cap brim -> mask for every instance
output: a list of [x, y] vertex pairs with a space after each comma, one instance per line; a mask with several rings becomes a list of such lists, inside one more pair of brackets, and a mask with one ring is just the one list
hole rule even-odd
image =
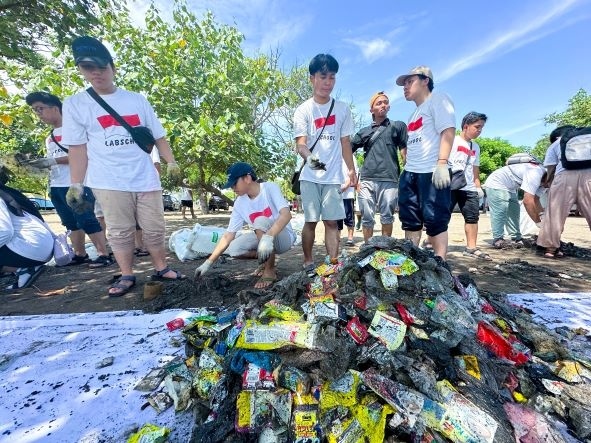
[[412, 74], [410, 75], [403, 75], [399, 76], [396, 80], [396, 85], [400, 86], [404, 86], [404, 84], [407, 78], [408, 78], [416, 74]]
[[230, 177], [229, 176], [228, 180], [223, 189], [228, 189], [233, 187], [236, 183], [239, 177], [238, 178]]
[[83, 62], [91, 63], [96, 65], [100, 67], [106, 67], [109, 63], [111, 61], [98, 57], [87, 56], [83, 56], [75, 59], [75, 62], [76, 66]]

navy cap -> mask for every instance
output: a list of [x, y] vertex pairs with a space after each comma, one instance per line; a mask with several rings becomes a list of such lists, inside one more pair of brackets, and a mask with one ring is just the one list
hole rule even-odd
[[113, 62], [112, 57], [108, 49], [98, 40], [92, 37], [87, 36], [83, 36], [75, 39], [72, 43], [72, 49], [76, 67], [80, 62], [86, 62], [93, 63], [100, 67], [104, 67]]
[[227, 171], [227, 182], [224, 188], [231, 188], [235, 185], [239, 178], [246, 175], [250, 175], [255, 181], [257, 178], [255, 172], [253, 168], [250, 164], [243, 162], [237, 162], [230, 166]]

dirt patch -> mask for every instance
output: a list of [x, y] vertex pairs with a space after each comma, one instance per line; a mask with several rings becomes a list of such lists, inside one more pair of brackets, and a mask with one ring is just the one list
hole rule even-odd
[[[122, 298], [109, 298], [106, 289], [119, 269], [115, 266], [91, 270], [85, 265], [60, 268], [48, 267], [32, 287], [13, 294], [1, 294], [0, 315], [16, 315], [129, 310], [135, 309], [153, 312], [169, 308], [232, 306], [238, 302], [237, 294], [243, 291], [252, 291], [257, 278], [253, 274], [258, 265], [257, 260], [240, 260], [228, 259], [218, 261], [204, 280], [198, 284], [188, 281], [164, 283], [164, 294], [150, 302], [143, 301], [143, 286], [153, 272], [149, 257], [136, 258], [137, 286]], [[460, 214], [453, 214], [449, 232], [450, 253], [447, 260], [454, 274], [468, 273], [481, 291], [494, 294], [537, 292], [588, 292], [591, 288], [591, 271], [588, 264], [591, 257], [591, 235], [583, 218], [569, 217], [562, 239], [567, 243], [565, 258], [560, 259], [547, 259], [537, 253], [535, 246], [520, 249], [496, 250], [490, 248], [490, 225], [487, 216], [482, 217], [480, 223], [479, 247], [491, 255], [493, 262], [487, 262], [463, 255], [464, 244], [463, 221]], [[201, 215], [195, 220], [183, 220], [179, 213], [166, 213], [167, 234], [183, 227], [191, 227], [195, 221], [205, 225], [226, 226], [230, 215], [225, 211], [212, 215]], [[278, 259], [278, 278], [285, 278], [302, 270], [302, 250], [297, 246]], [[179, 262], [173, 254], [169, 254], [171, 267], [191, 276], [199, 261]], [[317, 264], [323, 260], [324, 253], [322, 228], [319, 224], [314, 252]], [[356, 232], [356, 246], [342, 248], [350, 253], [357, 252], [362, 242], [361, 232]], [[50, 213], [45, 218], [57, 231], [61, 229], [57, 215]], [[397, 220], [393, 235], [398, 238], [404, 236]]]

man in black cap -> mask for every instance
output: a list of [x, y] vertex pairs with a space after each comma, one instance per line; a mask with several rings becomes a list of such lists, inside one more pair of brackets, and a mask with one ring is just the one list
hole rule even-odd
[[[290, 224], [291, 216], [288, 203], [275, 183], [269, 182], [258, 183], [255, 171], [249, 163], [239, 162], [231, 165], [227, 172], [228, 176], [225, 188], [232, 188], [238, 196], [235, 201], [229, 224], [226, 232], [217, 244], [213, 252], [203, 264], [195, 270], [195, 279], [199, 278], [208, 271], [211, 266], [226, 250], [234, 240], [238, 231], [242, 230], [243, 224], [247, 224], [254, 230], [258, 240], [258, 247], [250, 254], [246, 254], [241, 258], [251, 258], [258, 257], [260, 263], [264, 263], [259, 280], [255, 285], [255, 289], [265, 289], [274, 283], [277, 278], [275, 260], [275, 254], [280, 254], [289, 250], [295, 241], [295, 235]], [[242, 236], [235, 241], [246, 237]]]
[[151, 279], [164, 280], [176, 280], [186, 278], [181, 273], [168, 268], [166, 261], [164, 216], [163, 211], [161, 182], [149, 154], [137, 145], [134, 139], [112, 114], [87, 92], [92, 89], [131, 127], [145, 126], [151, 130], [160, 156], [168, 163], [167, 174], [177, 181], [180, 176], [180, 171], [165, 136], [165, 131], [148, 101], [141, 95], [118, 88], [114, 83], [115, 66], [108, 50], [101, 42], [91, 37], [84, 36], [74, 40], [72, 47], [75, 63], [84, 77], [93, 87], [66, 99], [63, 106], [63, 144], [69, 147], [69, 153], [72, 184], [67, 195], [67, 201], [74, 209], [82, 203], [83, 182], [92, 189], [103, 211], [107, 228], [109, 241], [122, 275], [109, 289], [108, 295], [113, 297], [125, 295], [136, 283], [133, 273], [134, 235], [138, 224], [143, 230], [143, 239], [156, 271]]

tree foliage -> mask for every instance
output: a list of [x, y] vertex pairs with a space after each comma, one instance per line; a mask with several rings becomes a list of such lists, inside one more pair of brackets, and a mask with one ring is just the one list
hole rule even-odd
[[0, 35], [0, 57], [16, 61], [33, 66], [41, 66], [43, 62], [42, 54], [51, 52], [52, 44], [56, 43], [62, 47], [78, 35], [94, 30], [99, 27], [100, 22], [98, 18], [99, 11], [116, 8], [116, 3], [106, 0], [95, 1], [90, 0], [3, 0], [0, 3], [0, 24], [2, 31]]
[[495, 170], [505, 165], [505, 161], [509, 156], [518, 152], [523, 152], [524, 148], [516, 147], [507, 141], [497, 137], [495, 138], [487, 138], [483, 137], [475, 140], [480, 147], [481, 152], [480, 165], [480, 178], [482, 181]]

